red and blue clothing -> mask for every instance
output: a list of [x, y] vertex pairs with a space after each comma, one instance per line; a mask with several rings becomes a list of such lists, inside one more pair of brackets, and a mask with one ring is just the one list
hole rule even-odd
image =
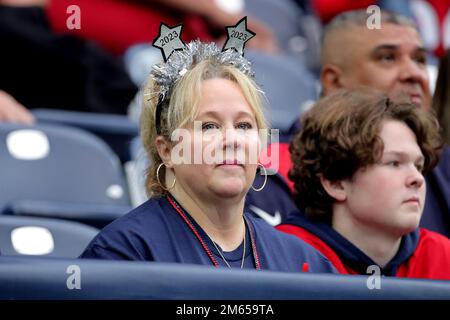
[[[292, 196], [293, 184], [288, 177], [288, 173], [292, 165], [289, 150], [289, 144], [292, 139], [301, 129], [299, 121], [296, 120], [289, 131], [280, 135], [279, 143], [275, 146], [269, 146], [269, 148], [276, 148], [279, 152], [278, 174], [268, 176], [266, 187], [260, 192], [256, 192], [251, 189], [247, 195], [246, 205], [249, 211], [257, 215], [262, 211], [268, 216], [276, 217], [278, 214], [284, 224], [291, 213], [297, 210]], [[420, 227], [434, 231], [444, 235], [450, 238], [450, 147], [446, 145], [443, 150], [442, 156], [437, 166], [425, 176], [427, 187], [426, 198], [424, 210], [420, 224]], [[254, 184], [260, 186], [262, 183], [263, 178], [258, 176], [255, 180]], [[269, 223], [273, 220], [269, 217], [268, 221]]]
[[[166, 262], [208, 265], [215, 265], [226, 268], [226, 263], [220, 255], [209, 237], [195, 221], [176, 201], [173, 197], [168, 196], [149, 200], [126, 215], [116, 220], [107, 226], [95, 237], [80, 258], [120, 260], [132, 260]], [[244, 214], [247, 228], [244, 268], [248, 268], [287, 272], [300, 272], [304, 271], [322, 273], [334, 273], [335, 271], [330, 262], [314, 248], [293, 236], [277, 231], [262, 220], [249, 214]], [[231, 266], [239, 268], [242, 261], [243, 249], [243, 243], [237, 249], [231, 252], [223, 252], [224, 257]]]
[[[380, 269], [382, 275], [410, 278], [421, 278], [445, 280], [450, 280], [450, 240], [440, 234], [424, 229], [416, 229], [415, 231], [402, 237], [401, 243], [398, 252], [386, 266]], [[294, 235], [313, 246], [331, 261], [340, 274], [367, 274], [369, 266], [377, 265], [372, 259], [330, 226], [324, 223], [312, 221], [300, 213], [291, 216], [284, 224], [277, 226], [278, 230]]]

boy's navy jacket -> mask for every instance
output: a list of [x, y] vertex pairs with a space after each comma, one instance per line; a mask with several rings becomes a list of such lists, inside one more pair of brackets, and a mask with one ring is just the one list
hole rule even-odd
[[[222, 267], [227, 266], [209, 237], [187, 212], [170, 196], [150, 199], [129, 213], [106, 226], [92, 241], [81, 256], [82, 258], [132, 260], [184, 263], [190, 264], [213, 265], [213, 259]], [[258, 263], [261, 269], [266, 270], [289, 272], [300, 272], [304, 271], [322, 273], [335, 273], [336, 271], [325, 257], [309, 245], [293, 236], [281, 232], [270, 226], [263, 220], [248, 214], [244, 214], [247, 227], [246, 243], [244, 264], [244, 268], [255, 268]], [[230, 265], [237, 268], [241, 266], [243, 251], [243, 243], [237, 249], [231, 252], [224, 252], [224, 257]], [[177, 209], [182, 211], [187, 220], [184, 219]]]
[[[382, 275], [412, 278], [420, 278], [450, 280], [450, 239], [439, 234], [425, 229], [416, 229], [415, 231], [402, 237], [401, 243], [398, 252], [384, 268], [380, 268]], [[323, 223], [312, 221], [297, 211], [283, 224], [276, 227], [280, 230], [295, 235], [320, 251], [329, 259], [341, 274], [367, 274], [369, 266], [377, 265], [373, 260], [330, 226]]]

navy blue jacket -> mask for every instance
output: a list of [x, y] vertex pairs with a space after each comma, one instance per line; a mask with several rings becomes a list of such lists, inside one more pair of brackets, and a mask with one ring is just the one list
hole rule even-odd
[[[442, 235], [419, 227], [414, 231], [403, 236], [397, 253], [384, 267], [380, 267], [382, 275], [411, 278], [420, 278], [444, 280], [450, 280], [450, 240]], [[285, 224], [276, 227], [280, 230], [295, 235], [316, 248], [327, 257], [341, 274], [371, 274], [368, 268], [377, 264], [372, 259], [352, 243], [327, 224], [309, 219], [298, 213], [287, 220]]]
[[[169, 201], [176, 201], [172, 198], [161, 197], [149, 200], [126, 215], [116, 220], [104, 228], [92, 241], [81, 256], [83, 258], [137, 260], [194, 264], [213, 265], [211, 258], [199, 240], [199, 236], [215, 260], [221, 267], [226, 265], [218, 253], [211, 240], [202, 229], [187, 212], [178, 205], [197, 232], [197, 236]], [[245, 214], [247, 226], [245, 268], [256, 268], [255, 256], [250, 239], [254, 239], [256, 253], [261, 269], [277, 271], [294, 272], [308, 271], [325, 273], [336, 272], [330, 262], [321, 254], [309, 245], [297, 238], [274, 229], [262, 220], [251, 215]], [[243, 252], [242, 244], [233, 252], [224, 252], [225, 258], [232, 266], [240, 267]]]
[[[324, 223], [314, 222], [307, 218], [299, 212], [296, 214], [291, 214], [285, 225], [292, 225], [300, 227], [309, 232], [321, 240], [333, 250], [346, 265], [359, 274], [366, 274], [368, 266], [377, 265], [373, 260], [348, 240], [330, 226]], [[403, 237], [397, 253], [385, 267], [381, 269], [381, 274], [388, 276], [394, 276], [397, 272], [399, 266], [407, 262], [414, 253], [419, 242], [419, 228], [414, 231], [404, 236]], [[282, 231], [284, 225], [278, 226]]]

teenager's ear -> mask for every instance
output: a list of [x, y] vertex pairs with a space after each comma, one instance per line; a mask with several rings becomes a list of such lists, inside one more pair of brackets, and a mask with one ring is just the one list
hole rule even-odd
[[321, 70], [320, 79], [324, 95], [327, 95], [336, 90], [343, 88], [342, 79], [343, 73], [340, 67], [336, 65], [332, 64], [325, 64]]
[[331, 181], [321, 177], [320, 179], [322, 186], [328, 194], [331, 197], [340, 202], [345, 201], [347, 198], [347, 194], [343, 184], [343, 181]]
[[171, 168], [173, 164], [172, 165], [171, 156], [172, 147], [171, 143], [161, 136], [158, 136], [155, 141], [156, 148], [160, 158], [165, 163], [166, 167]]

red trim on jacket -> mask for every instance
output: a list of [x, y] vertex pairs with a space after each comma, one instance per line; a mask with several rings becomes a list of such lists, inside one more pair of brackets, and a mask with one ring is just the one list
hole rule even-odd
[[[424, 229], [420, 229], [419, 242], [412, 256], [397, 269], [396, 277], [415, 278], [421, 278], [441, 280], [450, 280], [450, 239], [437, 233]], [[344, 264], [334, 250], [319, 238], [310, 232], [300, 227], [286, 224], [275, 227], [279, 230], [296, 236], [311, 245], [322, 253], [326, 257], [328, 258], [340, 274], [356, 274], [356, 272]]]

